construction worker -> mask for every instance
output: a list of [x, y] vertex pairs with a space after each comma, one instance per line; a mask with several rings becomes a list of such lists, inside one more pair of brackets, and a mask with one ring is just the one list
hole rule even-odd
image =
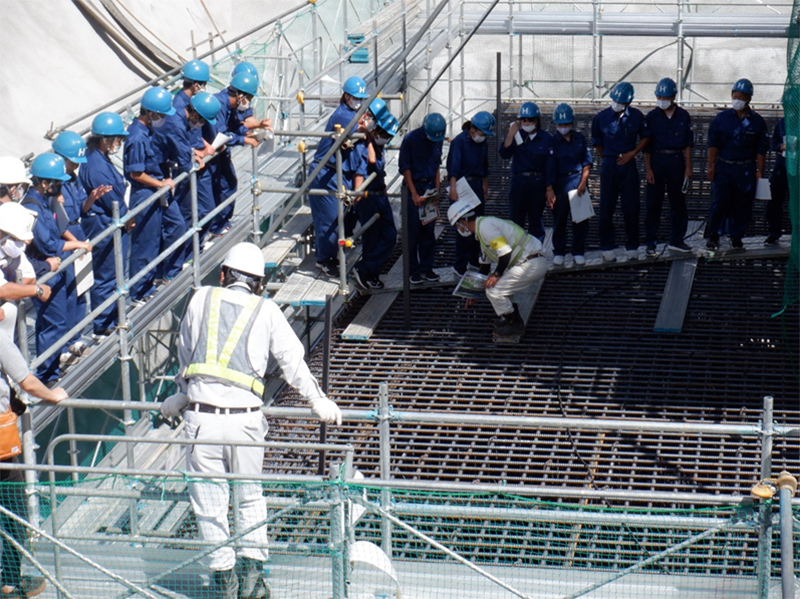
[[523, 228], [527, 227], [528, 232], [544, 242], [545, 233], [542, 215], [546, 203], [554, 204], [555, 198], [554, 190], [553, 151], [551, 145], [551, 136], [546, 130], [542, 130], [539, 106], [533, 102], [524, 102], [518, 112], [518, 120], [511, 122], [506, 138], [498, 150], [502, 159], [512, 159], [511, 171], [512, 175], [509, 193], [509, 209], [510, 219]]
[[8, 156], [0, 157], [0, 203], [11, 201], [19, 202], [24, 196], [27, 189], [31, 182], [26, 173], [26, 169], [24, 163], [19, 158]]
[[[55, 138], [52, 145], [52, 151], [64, 158], [66, 172], [69, 178], [62, 186], [63, 207], [69, 221], [67, 229], [78, 241], [88, 241], [81, 224], [81, 212], [83, 204], [92, 196], [92, 203], [113, 189], [108, 185], [101, 185], [88, 194], [78, 180], [77, 171], [80, 165], [86, 163], [87, 146], [84, 140], [79, 134], [69, 131], [64, 131]], [[74, 265], [66, 269], [67, 313], [67, 328], [71, 329], [85, 317], [87, 305], [87, 293], [78, 296]], [[68, 351], [61, 355], [61, 361], [82, 355], [87, 347], [80, 330], [68, 341]]]
[[[314, 413], [324, 422], [341, 424], [341, 412], [335, 403], [326, 397], [304, 361], [304, 349], [279, 307], [270, 300], [262, 297], [265, 271], [262, 250], [253, 243], [240, 243], [233, 247], [222, 262], [219, 288], [203, 286], [191, 300], [181, 324], [178, 351], [180, 369], [176, 381], [182, 393], [170, 397], [163, 404], [161, 413], [170, 418], [183, 414], [185, 425], [184, 433], [187, 439], [227, 441], [234, 445], [239, 442], [262, 442], [267, 431], [267, 422], [260, 410], [263, 401], [265, 380], [270, 354], [277, 361], [285, 379], [309, 402]], [[251, 599], [269, 596], [261, 575], [267, 552], [266, 507], [261, 484], [237, 482], [239, 502], [237, 529], [243, 531], [262, 523], [241, 539], [248, 547], [237, 548], [225, 542], [229, 535], [228, 519], [229, 487], [227, 481], [204, 480], [190, 484], [190, 496], [200, 537], [209, 543], [223, 545], [210, 554], [210, 566], [219, 597], [223, 599]], [[237, 447], [234, 459], [230, 446], [194, 445], [187, 449], [187, 472], [192, 473], [236, 473], [260, 475], [263, 467], [263, 447]]]
[[[26, 247], [33, 238], [33, 227], [37, 214], [15, 202], [0, 203], [0, 331], [4, 332], [13, 340], [15, 336], [15, 328], [17, 317], [17, 301], [29, 297], [37, 297], [46, 302], [50, 298], [51, 289], [49, 285], [37, 285], [34, 270], [25, 253]], [[22, 278], [20, 283], [16, 282], [17, 269], [21, 272]]]
[[658, 240], [658, 230], [665, 190], [669, 200], [671, 220], [670, 234], [668, 247], [670, 251], [682, 253], [692, 252], [684, 240], [687, 234], [688, 218], [685, 194], [683, 190], [684, 182], [692, 178], [692, 151], [694, 139], [691, 117], [687, 111], [675, 103], [677, 88], [675, 81], [668, 77], [660, 80], [655, 89], [657, 106], [646, 115], [646, 123], [651, 135], [650, 142], [645, 149], [646, 180], [645, 251], [648, 256], [655, 256]]
[[650, 133], [643, 114], [630, 105], [634, 98], [634, 88], [630, 83], [623, 81], [616, 84], [610, 93], [611, 105], [594, 116], [592, 124], [592, 142], [601, 161], [599, 217], [598, 229], [603, 259], [607, 261], [615, 260], [615, 234], [613, 218], [618, 198], [621, 202], [626, 238], [624, 260], [638, 260], [639, 232], [639, 175], [635, 158], [649, 142]]
[[[553, 264], [557, 266], [563, 265], [567, 250], [567, 220], [571, 213], [569, 193], [575, 190], [579, 196], [586, 192], [592, 163], [591, 153], [585, 137], [581, 132], [574, 129], [574, 111], [568, 104], [561, 103], [553, 111], [553, 121], [556, 126], [556, 132], [552, 137], [553, 158], [555, 175], [554, 188], [555, 199], [550, 206], [553, 213], [553, 247], [554, 255]], [[584, 253], [589, 224], [589, 219], [576, 223], [572, 222], [572, 253], [575, 264], [579, 266], [586, 264]]]
[[768, 235], [763, 244], [769, 246], [777, 244], [782, 235], [783, 213], [783, 207], [789, 194], [788, 178], [786, 167], [786, 142], [785, 117], [781, 117], [774, 129], [771, 142], [771, 148], [775, 153], [775, 160], [770, 181], [770, 192], [771, 200], [766, 203], [765, 216], [768, 228]]
[[767, 126], [763, 118], [749, 107], [754, 91], [751, 81], [743, 78], [734, 83], [731, 93], [732, 97], [731, 108], [718, 113], [709, 127], [707, 179], [712, 182], [712, 198], [706, 231], [706, 247], [712, 251], [718, 249], [720, 229], [727, 218], [732, 248], [742, 250], [744, 236], [751, 217], [757, 182], [763, 176], [769, 141]]
[[[66, 229], [61, 229], [54, 216], [53, 202], [57, 202], [61, 195], [62, 183], [71, 179], [66, 173], [65, 162], [62, 156], [49, 152], [38, 155], [31, 164], [32, 184], [22, 202], [23, 206], [35, 212], [37, 217], [33, 226], [33, 239], [26, 249], [27, 254], [43, 262], [50, 258], [57, 258], [56, 268], [50, 263], [52, 270], [57, 270], [61, 260], [69, 256], [69, 252], [78, 249], [93, 250], [88, 242], [78, 240]], [[52, 346], [68, 332], [67, 309], [66, 271], [62, 271], [50, 278], [51, 294], [47, 300], [38, 297], [33, 300], [37, 311], [35, 336], [37, 354], [41, 354]], [[37, 377], [47, 383], [59, 379], [61, 373], [59, 360], [62, 352], [68, 351], [66, 342], [60, 350], [44, 360], [37, 369]]]
[[173, 107], [177, 112], [188, 105], [192, 97], [205, 90], [206, 86], [210, 79], [210, 69], [206, 63], [198, 59], [194, 59], [184, 64], [181, 70], [181, 74], [183, 78], [182, 86], [182, 90], [177, 93], [172, 100]]
[[[488, 195], [488, 177], [489, 171], [486, 138], [495, 135], [495, 119], [489, 112], [479, 111], [471, 119], [462, 125], [462, 131], [451, 142], [448, 157], [447, 168], [450, 185], [449, 196], [452, 204], [459, 200], [456, 183], [460, 178], [465, 178], [482, 203], [473, 209], [477, 216], [482, 216], [485, 208], [484, 203]], [[463, 275], [469, 265], [477, 268], [480, 249], [477, 241], [473, 238], [456, 237], [454, 269], [459, 275]]]
[[361, 154], [362, 160], [357, 172], [356, 186], [360, 186], [360, 181], [374, 173], [377, 175], [366, 188], [364, 197], [356, 198], [355, 209], [359, 221], [363, 226], [377, 213], [379, 218], [363, 232], [362, 257], [352, 271], [357, 286], [363, 289], [383, 289], [384, 285], [379, 276], [381, 269], [388, 259], [396, 245], [397, 233], [392, 210], [387, 194], [385, 163], [386, 165], [385, 146], [398, 134], [399, 124], [395, 117], [386, 110], [381, 112], [375, 129], [367, 134], [367, 139], [357, 145], [357, 151]]
[[[328, 189], [332, 194], [327, 196], [310, 195], [309, 200], [314, 226], [316, 266], [329, 277], [337, 277], [339, 273], [338, 246], [338, 201], [335, 195], [337, 189], [336, 158], [334, 153], [319, 172], [311, 186], [312, 189]], [[344, 129], [353, 120], [363, 101], [368, 96], [366, 83], [360, 77], [350, 77], [344, 82], [340, 103], [327, 122], [325, 132], [334, 132], [338, 126]], [[355, 174], [359, 159], [349, 144], [344, 144], [339, 151], [342, 157], [343, 185], [345, 190], [352, 190]], [[310, 167], [312, 172], [333, 144], [333, 138], [321, 138]]]
[[434, 195], [432, 201], [438, 206], [439, 202], [440, 182], [439, 170], [441, 165], [443, 141], [445, 137], [447, 124], [443, 116], [438, 113], [430, 113], [425, 117], [421, 126], [405, 135], [400, 148], [398, 163], [399, 171], [403, 178], [403, 192], [408, 194], [410, 200], [406, 202], [408, 216], [407, 220], [408, 228], [407, 234], [409, 253], [409, 281], [413, 284], [420, 284], [424, 281], [433, 282], [439, 281], [440, 277], [433, 269], [435, 245], [435, 220], [425, 223], [420, 220], [419, 208], [426, 202], [425, 196], [433, 189]]
[[[128, 136], [121, 118], [117, 113], [104, 112], [97, 115], [92, 121], [91, 134], [87, 142], [86, 162], [79, 170], [78, 179], [88, 197], [81, 208], [81, 225], [87, 237], [91, 240], [113, 224], [113, 203], [117, 202], [120, 216], [127, 214], [125, 195], [127, 185], [124, 178], [111, 161], [110, 157], [119, 151], [122, 139]], [[90, 291], [91, 306], [96, 309], [115, 292], [117, 287], [113, 236], [109, 236], [97, 243], [92, 254], [92, 263], [94, 282]], [[113, 334], [117, 321], [117, 307], [113, 302], [93, 319], [93, 336], [97, 339]], [[128, 236], [127, 231], [133, 223], [129, 222], [122, 236], [122, 256], [127, 255]], [[94, 190], [103, 187], [107, 191], [101, 195], [93, 194]]]
[[[54, 404], [68, 397], [63, 388], [57, 387], [50, 389], [29, 372], [26, 359], [6, 333], [0, 331], [0, 412], [6, 414], [13, 410], [17, 415], [25, 412], [25, 404], [13, 394], [9, 381], [17, 385], [28, 394]], [[37, 596], [45, 590], [46, 582], [42, 576], [21, 576], [21, 553], [15, 544], [4, 539], [2, 550], [2, 579], [0, 583], [0, 596], [7, 599], [20, 599]], [[18, 464], [17, 456], [0, 460], [0, 504], [23, 520], [27, 520], [27, 497], [22, 470], [3, 468], [3, 464]], [[0, 525], [4, 530], [20, 547], [27, 546], [27, 536], [26, 527], [20, 522], [3, 514], [0, 518]]]
[[[167, 186], [171, 191], [175, 186], [171, 178], [165, 178], [161, 166], [163, 160], [161, 150], [158, 146], [153, 132], [166, 124], [167, 117], [176, 114], [168, 90], [158, 87], [152, 87], [143, 94], [140, 104], [140, 112], [127, 129], [129, 135], [125, 142], [123, 158], [123, 171], [131, 186], [129, 209], [133, 210], [146, 201], [159, 189]], [[160, 251], [163, 213], [170, 200], [167, 195], [153, 202], [135, 217], [135, 224], [130, 233], [130, 254], [129, 269], [131, 277], [137, 275], [156, 259]], [[130, 297], [133, 302], [140, 303], [155, 294], [156, 269], [152, 269], [130, 286]]]

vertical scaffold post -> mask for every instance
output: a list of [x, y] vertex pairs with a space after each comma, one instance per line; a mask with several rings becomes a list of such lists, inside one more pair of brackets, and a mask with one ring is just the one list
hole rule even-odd
[[509, 10], [508, 17], [508, 47], [509, 69], [509, 90], [508, 97], [514, 97], [514, 89], [515, 77], [513, 53], [514, 25], [513, 2], [509, 2], [508, 5]]
[[678, 100], [682, 102], [683, 98], [684, 46], [683, 21], [683, 6], [684, 0], [676, 0], [678, 13], [677, 18], [678, 31], [677, 38], [677, 78]]
[[598, 10], [599, 12], [598, 0], [592, 0], [593, 8], [592, 37], [593, 48], [592, 57], [592, 79], [591, 100], [598, 100], [598, 93], [600, 85], [599, 74], [599, 45], [600, 43], [598, 29]]
[[793, 524], [792, 499], [797, 489], [797, 480], [789, 472], [784, 471], [780, 473], [779, 477], [776, 483], [779, 490], [780, 508], [780, 530], [782, 599], [795, 599], [795, 581], [793, 557]]
[[448, 111], [446, 117], [448, 125], [448, 129], [452, 129], [454, 92], [453, 89], [454, 84], [453, 77], [453, 69], [452, 65], [453, 59], [452, 52], [453, 52], [451, 35], [453, 31], [452, 18], [452, 0], [448, 0], [447, 28], [448, 34], [448, 39], [446, 43], [446, 46], [448, 54], [448, 62], [450, 66], [448, 66], [448, 100], [447, 107]]
[[[342, 497], [342, 487], [335, 483], [330, 485], [330, 549], [331, 553], [332, 595], [333, 599], [345, 599], [345, 577], [344, 562], [346, 558], [345, 551], [345, 518], [344, 501]], [[332, 464], [330, 474], [331, 480], [336, 481], [338, 477], [338, 465]]]
[[[401, 91], [403, 99], [403, 114], [408, 115], [408, 79], [407, 60], [405, 56], [403, 59]], [[402, 23], [402, 47], [405, 48], [407, 43], [407, 11], [406, 0], [402, 0], [402, 14], [403, 18]]]
[[402, 235], [401, 239], [402, 251], [403, 295], [404, 325], [407, 330], [411, 327], [410, 288], [410, 247], [408, 235], [410, 202], [411, 202], [410, 193], [407, 186], [404, 183], [401, 188], [401, 217]]
[[[758, 581], [758, 589], [757, 598], [762, 599], [767, 599], [769, 595], [769, 585], [771, 570], [771, 560], [772, 530], [771, 526], [772, 514], [772, 501], [762, 501], [759, 510], [759, 533], [757, 571]], [[760, 474], [762, 480], [770, 478], [772, 466], [771, 458], [773, 446], [773, 412], [774, 400], [772, 396], [764, 396], [763, 401], [763, 411], [761, 429], [762, 440], [761, 447], [761, 463]]]
[[341, 149], [337, 147], [336, 157], [337, 193], [336, 193], [338, 216], [338, 249], [339, 271], [339, 290], [342, 295], [346, 294], [347, 290], [345, 246], [345, 193]]
[[[427, 79], [426, 89], [431, 88], [432, 74], [432, 63], [431, 28], [428, 28], [426, 35], [426, 50], [425, 67]], [[432, 94], [428, 94], [426, 101], [426, 113], [430, 112], [432, 105]], [[432, 7], [430, 0], [426, 0], [426, 17], [430, 16]]]
[[502, 80], [502, 57], [501, 52], [496, 52], [496, 110], [495, 133], [495, 153], [498, 153], [501, 143], [501, 134], [502, 128], [501, 124], [502, 110], [501, 92]]
[[258, 168], [257, 147], [251, 147], [252, 167], [251, 193], [252, 197], [252, 219], [251, 242], [258, 244], [260, 237], [260, 202], [259, 198], [261, 194], [261, 186], [258, 177]]
[[193, 285], [194, 289], [199, 289], [201, 285], [200, 272], [200, 230], [198, 226], [197, 184], [197, 177], [196, 164], [193, 164], [193, 168], [190, 174], [190, 189], [191, 211], [191, 218], [193, 234], [192, 236], [193, 258], [192, 266], [193, 274]]
[[[329, 393], [330, 377], [331, 343], [332, 317], [332, 295], [327, 295], [325, 301], [325, 307], [324, 322], [325, 328], [323, 334], [323, 360], [322, 383], [322, 390], [326, 395]], [[318, 476], [324, 475], [325, 471], [326, 451], [321, 449], [319, 453]], [[326, 422], [321, 422], [319, 439], [320, 443], [326, 443], [327, 427]]]
[[[391, 420], [387, 382], [381, 382], [379, 386], [379, 427], [380, 449], [380, 476], [383, 481], [392, 479], [391, 468], [390, 421]], [[392, 522], [382, 515], [381, 522], [381, 530], [382, 548], [388, 557], [392, 557]], [[391, 510], [391, 491], [384, 488], [381, 492], [381, 504], [384, 510], [388, 512]]]
[[[460, 89], [461, 102], [460, 117], [463, 121], [466, 117], [466, 94], [465, 71], [465, 52], [460, 52]], [[465, 34], [464, 25], [464, 3], [463, 0], [460, 4], [459, 25], [459, 46], [463, 43], [463, 39]], [[454, 128], [451, 123], [451, 132]]]

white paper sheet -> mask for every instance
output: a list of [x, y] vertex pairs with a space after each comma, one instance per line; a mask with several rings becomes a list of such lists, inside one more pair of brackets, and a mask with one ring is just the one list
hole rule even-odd
[[232, 139], [232, 137], [224, 134], [224, 133], [219, 132], [213, 141], [212, 146], [214, 150], [218, 150]]
[[573, 190], [567, 193], [570, 204], [572, 222], [577, 223], [582, 222], [594, 216], [595, 216], [590, 196], [587, 189], [580, 197], [577, 193], [577, 190]]
[[757, 183], [755, 195], [755, 199], [760, 200], [770, 200], [772, 199], [770, 186], [769, 179], [765, 178], [757, 179]]

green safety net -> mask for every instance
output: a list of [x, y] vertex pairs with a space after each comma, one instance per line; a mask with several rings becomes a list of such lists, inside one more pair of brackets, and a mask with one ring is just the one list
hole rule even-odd
[[786, 162], [790, 193], [789, 206], [792, 233], [791, 250], [787, 268], [784, 298], [784, 307], [790, 306], [800, 301], [800, 149], [798, 145], [798, 137], [800, 130], [800, 0], [795, 0], [790, 23], [787, 53], [787, 77], [783, 101], [786, 124]]

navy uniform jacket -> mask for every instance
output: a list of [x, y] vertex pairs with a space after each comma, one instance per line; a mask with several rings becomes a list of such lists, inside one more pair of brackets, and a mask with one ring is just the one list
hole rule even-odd
[[191, 168], [194, 157], [193, 149], [202, 150], [205, 146], [203, 142], [203, 134], [202, 129], [191, 129], [185, 110], [180, 108], [174, 115], [167, 116], [167, 122], [161, 129], [168, 142], [166, 158], [175, 163], [179, 172], [188, 172]]
[[190, 102], [191, 98], [186, 94], [184, 90], [179, 90], [173, 98], [172, 105], [176, 112], [179, 112], [187, 106]]
[[29, 189], [21, 203], [25, 207], [36, 212], [37, 217], [33, 227], [33, 240], [25, 252], [34, 260], [43, 260], [49, 257], [65, 258], [67, 254], [63, 249], [65, 242], [60, 233], [55, 213], [50, 209], [50, 199], [43, 196], [35, 189]]
[[[111, 162], [108, 157], [98, 150], [87, 151], [87, 162], [81, 166], [78, 177], [79, 181], [87, 194], [100, 185], [111, 185], [113, 189], [101, 197], [95, 202], [86, 214], [101, 216], [105, 228], [111, 224], [112, 214], [112, 203], [116, 200], [119, 204], [119, 214], [123, 217], [127, 212], [127, 207], [124, 200], [126, 185], [122, 175]], [[85, 231], [90, 237], [100, 232]]]
[[708, 135], [708, 147], [718, 149], [718, 158], [730, 161], [755, 161], [758, 155], [766, 155], [769, 147], [769, 142], [767, 126], [763, 118], [752, 109], [741, 121], [734, 109], [730, 108], [719, 113], [710, 124]]
[[467, 131], [463, 131], [451, 141], [447, 164], [448, 176], [458, 179], [465, 177], [488, 177], [489, 172], [488, 157], [488, 149], [486, 141], [478, 143], [472, 140]]
[[552, 139], [553, 159], [555, 175], [560, 177], [581, 172], [584, 166], [592, 166], [593, 163], [591, 153], [585, 137], [582, 133], [573, 130], [569, 141], [559, 133], [552, 134]]
[[592, 121], [592, 146], [603, 146], [603, 157], [615, 157], [634, 150], [638, 144], [639, 139], [643, 139], [651, 135], [644, 116], [638, 109], [628, 106], [622, 113], [615, 113], [610, 106], [597, 114]]
[[365, 177], [365, 178], [375, 172], [377, 177], [367, 186], [366, 190], [371, 192], [386, 193], [386, 180], [385, 166], [386, 162], [385, 155], [385, 147], [375, 145], [376, 160], [374, 164], [370, 164], [368, 158], [368, 145], [366, 141], [357, 143], [356, 150], [358, 157], [358, 166], [355, 174]]
[[63, 183], [62, 188], [62, 195], [64, 199], [64, 208], [69, 220], [68, 230], [80, 241], [86, 241], [86, 236], [80, 225], [80, 219], [82, 206], [88, 195], [78, 179], [77, 175], [73, 174], [70, 180]]
[[500, 156], [504, 159], [509, 159], [513, 157], [512, 166], [512, 174], [534, 171], [538, 171], [544, 176], [546, 185], [552, 185], [554, 176], [551, 142], [552, 144], [552, 137], [548, 131], [537, 130], [530, 134], [520, 129], [518, 133], [524, 142], [519, 146], [516, 137], [507, 148], [502, 141], [499, 150]]
[[[348, 125], [355, 115], [357, 111], [352, 110], [344, 103], [340, 103], [327, 122], [325, 129], [326, 132], [334, 131], [337, 124], [344, 128]], [[352, 173], [356, 171], [358, 166], [358, 157], [353, 155], [353, 149], [341, 149], [343, 171]], [[312, 169], [324, 156], [333, 144], [333, 139], [329, 138], [322, 138], [315, 153], [311, 166]], [[330, 168], [336, 168], [336, 157], [334, 153], [329, 160], [326, 166]]]
[[693, 147], [694, 143], [693, 129], [689, 113], [681, 107], [677, 106], [671, 118], [668, 118], [665, 111], [659, 108], [652, 109], [646, 116], [646, 120], [651, 136], [650, 142], [644, 151], [656, 153], [662, 150], [682, 150], [687, 147]]
[[[443, 141], [433, 142], [429, 140], [422, 127], [408, 133], [403, 139], [400, 149], [398, 162], [400, 175], [406, 170], [410, 170], [412, 179], [416, 181], [421, 180], [435, 182], [441, 162]], [[419, 194], [425, 193], [425, 189], [416, 189]]]
[[215, 132], [224, 134], [232, 138], [226, 145], [230, 146], [243, 145], [245, 134], [249, 131], [242, 122], [249, 116], [253, 115], [251, 107], [244, 111], [240, 111], [235, 107], [231, 107], [228, 87], [214, 95], [221, 104], [220, 110], [216, 118]]
[[124, 175], [131, 185], [131, 207], [135, 207], [155, 192], [155, 188], [135, 181], [130, 177], [131, 173], [144, 173], [158, 180], [163, 178], [161, 167], [162, 155], [152, 130], [135, 118], [128, 128], [129, 134], [125, 141], [123, 155], [123, 167]]

